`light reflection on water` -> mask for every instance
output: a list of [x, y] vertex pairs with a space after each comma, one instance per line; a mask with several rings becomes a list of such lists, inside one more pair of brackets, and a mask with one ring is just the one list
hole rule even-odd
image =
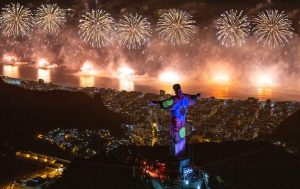
[[[59, 67], [50, 70], [44, 69], [36, 69], [35, 67], [27, 65], [18, 66], [8, 65], [0, 65], [0, 75], [31, 80], [44, 79], [45, 82], [50, 82], [68, 85], [78, 87], [90, 87], [111, 88], [119, 90], [125, 90], [130, 91], [135, 90], [144, 92], [157, 93], [162, 89], [166, 91], [166, 93], [173, 94], [172, 84], [159, 82], [155, 78], [149, 79], [143, 79], [131, 80], [92, 76], [81, 76]], [[214, 96], [217, 98], [222, 98], [229, 99], [227, 98], [244, 99], [250, 97], [255, 97], [264, 100], [271, 98], [275, 100], [289, 100], [300, 101], [300, 90], [292, 88], [288, 90], [279, 87], [275, 88], [257, 88], [244, 85], [236, 85], [224, 86], [209, 84], [211, 83], [190, 81], [189, 82], [181, 83], [184, 92], [192, 94], [197, 93], [202, 93], [206, 97]]]
[[257, 91], [257, 97], [262, 100], [266, 100], [272, 98], [272, 88], [258, 88]]
[[3, 68], [3, 75], [15, 78], [18, 78], [19, 76], [19, 68], [18, 66], [8, 65], [4, 65]]
[[212, 89], [212, 96], [216, 97], [217, 98], [228, 98], [229, 94], [228, 96], [229, 87], [225, 86], [226, 87], [220, 87]]
[[132, 91], [134, 90], [134, 82], [131, 80], [119, 79], [119, 90]]
[[95, 85], [95, 77], [93, 76], [80, 76], [80, 87], [94, 87]]
[[51, 79], [50, 70], [44, 69], [38, 69], [37, 75], [37, 79], [42, 79], [46, 82], [51, 82]]

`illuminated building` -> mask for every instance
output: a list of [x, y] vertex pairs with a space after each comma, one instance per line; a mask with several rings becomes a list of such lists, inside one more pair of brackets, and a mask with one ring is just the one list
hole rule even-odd
[[153, 123], [152, 126], [152, 146], [154, 146], [158, 143], [158, 139], [157, 134], [158, 127], [157, 123]]

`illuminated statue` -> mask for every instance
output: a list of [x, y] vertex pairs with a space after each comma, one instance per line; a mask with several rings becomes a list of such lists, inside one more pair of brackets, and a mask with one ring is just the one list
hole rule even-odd
[[176, 156], [177, 157], [183, 155], [185, 149], [186, 137], [185, 125], [186, 121], [186, 114], [189, 106], [196, 104], [197, 98], [201, 96], [200, 94], [194, 95], [184, 94], [181, 89], [181, 87], [178, 83], [172, 86], [174, 90], [176, 95], [166, 100], [160, 101], [152, 101], [150, 105], [160, 105], [160, 109], [167, 110], [171, 112], [170, 134], [170, 139], [171, 147], [170, 145], [172, 155]]

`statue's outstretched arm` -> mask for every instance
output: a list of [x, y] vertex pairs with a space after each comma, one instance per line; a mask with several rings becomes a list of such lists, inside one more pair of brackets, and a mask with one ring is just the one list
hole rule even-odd
[[160, 105], [160, 108], [163, 109], [169, 109], [174, 103], [173, 97], [170, 98], [165, 100], [159, 101], [153, 101], [148, 105]]
[[196, 100], [202, 96], [203, 95], [199, 93], [195, 95], [189, 95], [190, 99], [189, 97], [189, 105], [193, 105], [198, 101]]

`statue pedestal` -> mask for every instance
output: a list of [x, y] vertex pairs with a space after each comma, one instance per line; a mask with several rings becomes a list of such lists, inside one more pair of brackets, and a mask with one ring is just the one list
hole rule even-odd
[[184, 168], [185, 168], [190, 166], [190, 159], [187, 157], [170, 157], [166, 162], [166, 172], [169, 173], [171, 178], [174, 179], [181, 177]]

